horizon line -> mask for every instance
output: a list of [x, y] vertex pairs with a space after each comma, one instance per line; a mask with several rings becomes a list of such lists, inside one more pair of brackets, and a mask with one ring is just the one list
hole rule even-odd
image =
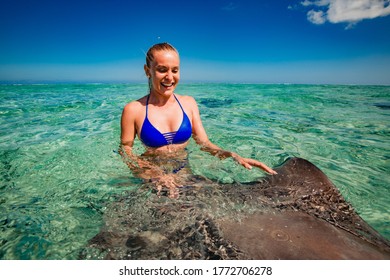
[[[109, 81], [111, 80], [103, 81], [74, 80], [59, 80], [55, 81], [51, 80], [36, 80], [38, 81], [30, 80], [0, 80], [0, 85], [48, 85], [75, 84], [84, 85], [123, 84], [143, 84], [147, 85], [147, 81], [139, 81], [135, 80], [131, 81]], [[293, 83], [295, 82], [251, 82], [229, 81], [212, 81], [208, 80], [204, 81], [200, 80], [196, 80], [192, 81], [184, 81], [179, 83], [179, 85], [200, 84], [222, 84], [263, 85], [312, 85], [335, 86], [390, 86], [390, 84], [355, 83], [317, 83], [309, 82], [305, 83], [299, 82]]]

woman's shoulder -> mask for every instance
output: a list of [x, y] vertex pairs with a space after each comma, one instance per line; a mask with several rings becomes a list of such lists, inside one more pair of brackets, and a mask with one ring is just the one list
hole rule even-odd
[[176, 95], [179, 99], [180, 103], [184, 104], [186, 106], [193, 107], [191, 106], [196, 106], [197, 104], [195, 98], [191, 96], [187, 95], [177, 95], [176, 93]]
[[146, 103], [146, 100], [147, 96], [145, 96], [137, 100], [134, 100], [128, 103], [124, 106], [124, 111], [136, 111], [140, 110], [145, 107]]

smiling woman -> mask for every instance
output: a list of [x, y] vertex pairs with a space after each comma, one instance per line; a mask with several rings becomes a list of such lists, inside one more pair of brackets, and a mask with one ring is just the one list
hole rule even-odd
[[[253, 159], [243, 158], [234, 152], [226, 151], [211, 143], [202, 124], [197, 104], [194, 98], [189, 96], [181, 96], [174, 93], [180, 78], [180, 61], [178, 52], [173, 46], [167, 43], [160, 43], [151, 47], [146, 56], [145, 73], [149, 80], [149, 94], [136, 101], [131, 102], [125, 106], [122, 114], [121, 127], [121, 153], [124, 157], [126, 163], [137, 176], [156, 182], [158, 191], [168, 187], [171, 197], [177, 197], [178, 193], [177, 189], [180, 185], [178, 175], [186, 170], [186, 156], [182, 156], [188, 141], [192, 136], [202, 149], [222, 159], [231, 157], [246, 168], [251, 169], [253, 165], [271, 174], [277, 173], [262, 163]], [[178, 167], [173, 167], [174, 172], [165, 173], [165, 167], [150, 161], [150, 156], [155, 157], [184, 158], [184, 162], [178, 162]], [[148, 150], [140, 157], [135, 156], [132, 152], [133, 143], [137, 135]]]
[[[146, 55], [146, 64], [144, 65], [145, 73], [149, 80], [149, 85], [150, 91], [153, 87], [160, 88], [159, 84], [160, 85], [168, 90], [173, 90], [175, 85], [179, 82], [180, 78], [179, 65], [180, 62], [178, 52], [172, 45], [165, 43], [157, 44], [149, 49]], [[164, 51], [165, 56], [159, 56], [155, 57], [155, 53], [163, 52]], [[153, 66], [156, 71], [152, 71]], [[153, 86], [152, 82], [157, 82]], [[158, 82], [163, 81], [160, 83]], [[168, 76], [165, 75], [168, 74]]]

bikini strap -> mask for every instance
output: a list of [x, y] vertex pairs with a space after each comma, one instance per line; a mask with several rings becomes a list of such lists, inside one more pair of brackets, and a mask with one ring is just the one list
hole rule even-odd
[[175, 94], [174, 95], [174, 96], [180, 107], [183, 112], [185, 112], [181, 104]]
[[150, 94], [147, 96], [146, 105], [146, 119], [148, 115], [148, 106]]
[[[150, 94], [147, 96], [146, 105], [146, 119], [148, 115], [148, 106]], [[180, 107], [183, 112], [185, 112], [181, 104], [175, 94], [173, 94]]]

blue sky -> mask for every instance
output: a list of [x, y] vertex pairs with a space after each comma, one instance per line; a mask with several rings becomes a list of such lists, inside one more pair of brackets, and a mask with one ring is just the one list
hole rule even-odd
[[390, 84], [390, 0], [308, 0], [292, 1], [282, 0], [202, 1], [153, 1], [97, 0], [93, 1], [71, 0], [0, 0], [0, 81], [55, 82], [83, 81], [88, 82], [141, 82], [146, 80], [143, 72], [144, 54], [152, 44], [167, 41], [174, 45], [180, 52], [182, 82], [304, 83], [325, 84]]

